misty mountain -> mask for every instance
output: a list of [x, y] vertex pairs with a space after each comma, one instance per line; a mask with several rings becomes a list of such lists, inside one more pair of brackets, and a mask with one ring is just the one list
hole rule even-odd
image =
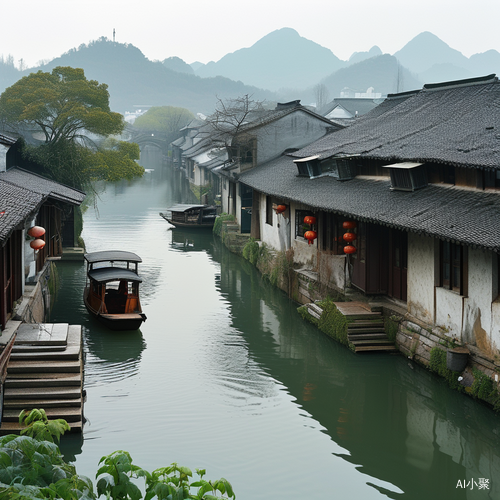
[[425, 83], [431, 83], [482, 76], [493, 73], [500, 73], [500, 53], [494, 50], [490, 50], [484, 53], [474, 55], [468, 58], [456, 50], [451, 48], [447, 44], [431, 33], [423, 32], [415, 37], [400, 50], [394, 54], [401, 64], [417, 75], [420, 80]]
[[388, 54], [378, 56], [367, 59], [360, 62], [341, 69], [337, 71], [322, 81], [327, 88], [331, 96], [340, 96], [341, 91], [346, 87], [355, 92], [366, 92], [368, 88], [373, 87], [375, 92], [384, 94], [401, 92], [421, 88], [422, 84], [405, 68], [400, 65], [395, 57]]
[[314, 42], [300, 36], [293, 28], [283, 28], [272, 32], [262, 38], [249, 48], [244, 48], [228, 54], [218, 61], [209, 63], [196, 69], [196, 74], [205, 77], [224, 76], [233, 80], [242, 81], [250, 85], [275, 91], [284, 88], [305, 88], [315, 84], [323, 78], [345, 65], [345, 63], [335, 56], [332, 51]]
[[354, 52], [351, 56], [348, 61], [349, 64], [354, 64], [370, 58], [379, 56], [383, 54], [381, 50], [378, 46], [374, 46], [367, 52]]
[[50, 71], [57, 66], [70, 66], [84, 69], [86, 77], [107, 84], [110, 95], [110, 104], [112, 109], [121, 113], [132, 110], [134, 106], [160, 106], [169, 105], [187, 108], [194, 113], [201, 112], [208, 114], [213, 111], [218, 98], [225, 99], [251, 93], [255, 99], [274, 99], [274, 94], [221, 77], [213, 78], [201, 78], [192, 74], [175, 71], [160, 62], [153, 62], [147, 59], [138, 48], [130, 44], [123, 44], [110, 41], [104, 38], [98, 40], [71, 50], [40, 68], [31, 68], [28, 72], [36, 72], [37, 70]]
[[190, 74], [194, 74], [194, 69], [188, 64], [178, 57], [170, 57], [161, 62], [166, 67], [172, 70], [177, 72]]

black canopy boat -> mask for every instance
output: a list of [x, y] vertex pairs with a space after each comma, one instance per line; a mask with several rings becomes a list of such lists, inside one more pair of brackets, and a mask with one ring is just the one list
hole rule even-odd
[[160, 215], [171, 224], [177, 227], [190, 228], [212, 228], [217, 216], [217, 207], [213, 206], [196, 204], [177, 204], [167, 209], [164, 213], [160, 213]]
[[146, 319], [146, 315], [142, 312], [139, 295], [139, 285], [142, 281], [138, 274], [138, 264], [143, 260], [133, 252], [119, 251], [101, 251], [85, 254], [84, 257], [87, 262], [87, 278], [84, 293], [84, 303], [90, 313], [97, 317], [104, 325], [113, 330], [137, 330]]

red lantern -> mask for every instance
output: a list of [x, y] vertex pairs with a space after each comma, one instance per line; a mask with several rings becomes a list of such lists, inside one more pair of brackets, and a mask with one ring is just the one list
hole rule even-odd
[[276, 213], [278, 214], [283, 213], [286, 209], [287, 208], [286, 205], [278, 205], [276, 208]]
[[34, 249], [34, 250], [38, 250], [42, 249], [45, 245], [45, 241], [41, 239], [35, 239], [30, 242], [30, 247]]
[[304, 235], [304, 238], [308, 240], [308, 243], [309, 245], [313, 243], [314, 239], [318, 238], [317, 237], [317, 235], [316, 231], [308, 230], [310, 231], [306, 231]]
[[350, 232], [346, 232], [343, 236], [343, 238], [346, 242], [350, 243], [357, 239], [357, 235], [354, 233]]
[[347, 254], [354, 254], [356, 252], [357, 248], [351, 245], [347, 245], [345, 246], [344, 247], [344, 253]]
[[343, 222], [343, 228], [346, 229], [352, 229], [356, 228], [356, 222], [354, 221], [347, 221]]
[[39, 238], [45, 234], [45, 229], [42, 227], [38, 226], [34, 226], [30, 228], [27, 233], [28, 235], [35, 238]]
[[314, 225], [316, 222], [316, 218], [313, 216], [305, 216], [304, 221], [304, 223], [311, 225]]

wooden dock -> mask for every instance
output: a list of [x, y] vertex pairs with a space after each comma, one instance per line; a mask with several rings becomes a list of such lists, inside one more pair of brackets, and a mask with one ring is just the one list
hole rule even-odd
[[[337, 308], [348, 320], [348, 342], [354, 346], [355, 352], [366, 352], [375, 351], [394, 352], [398, 350], [394, 343], [389, 340], [385, 331], [384, 319], [381, 310], [372, 309], [368, 303], [354, 302], [336, 302], [334, 303]], [[322, 309], [316, 304], [312, 303], [307, 305], [310, 313], [317, 318], [321, 317]]]
[[83, 425], [83, 365], [82, 334], [81, 325], [55, 324], [21, 324], [18, 329], [15, 342], [7, 367], [7, 377], [4, 384], [3, 407], [0, 434], [19, 433], [22, 428], [18, 422], [19, 413], [24, 409], [41, 408], [45, 410], [49, 419], [62, 418], [66, 420], [74, 432], [81, 432]]

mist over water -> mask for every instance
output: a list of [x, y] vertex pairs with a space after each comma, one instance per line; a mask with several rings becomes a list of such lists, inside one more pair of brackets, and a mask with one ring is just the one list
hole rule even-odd
[[[63, 451], [74, 458], [78, 473], [94, 478], [100, 457], [122, 448], [130, 452], [136, 464], [150, 471], [174, 462], [193, 468], [206, 468], [209, 480], [224, 477], [231, 482], [239, 500], [325, 498], [354, 499], [499, 498], [497, 479], [500, 475], [500, 419], [488, 408], [449, 389], [440, 379], [401, 356], [384, 354], [366, 355], [353, 354], [301, 319], [296, 310], [297, 304], [263, 280], [258, 272], [245, 260], [230, 253], [211, 232], [191, 232], [173, 229], [158, 214], [173, 203], [193, 201], [179, 173], [166, 170], [158, 161], [142, 179], [103, 186], [95, 205], [85, 211], [83, 236], [88, 251], [119, 249], [137, 252], [142, 258], [142, 305], [148, 319], [137, 332], [110, 332], [87, 314], [82, 298], [85, 276], [84, 263], [58, 262], [60, 287], [51, 321], [83, 324], [84, 331], [86, 404], [83, 440], [72, 435], [63, 441]], [[458, 480], [477, 481], [488, 477], [490, 490], [456, 488]]]

